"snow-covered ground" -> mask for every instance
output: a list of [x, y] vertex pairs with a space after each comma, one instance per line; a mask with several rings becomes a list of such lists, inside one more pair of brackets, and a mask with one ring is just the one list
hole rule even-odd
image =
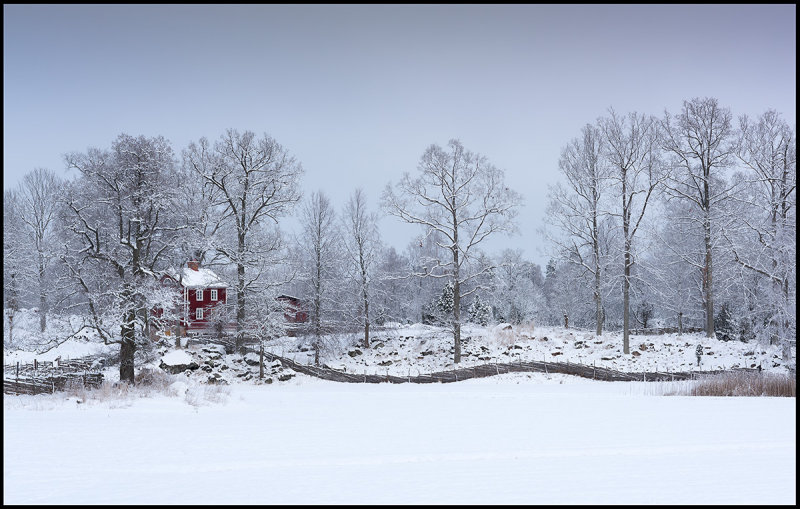
[[[469, 338], [462, 348], [462, 358], [458, 368], [496, 362], [503, 363], [529, 360], [577, 363], [631, 372], [712, 370], [736, 368], [755, 368], [759, 366], [764, 370], [786, 373], [786, 364], [780, 346], [709, 339], [703, 333], [648, 335], [633, 335], [629, 337], [631, 354], [623, 355], [622, 333], [606, 333], [598, 337], [592, 331], [527, 325], [513, 326], [505, 324], [482, 327], [465, 323], [462, 329], [462, 338]], [[407, 325], [391, 324], [373, 333], [370, 349], [352, 346], [359, 339], [359, 335], [341, 335], [327, 338], [327, 348], [322, 360], [331, 367], [354, 373], [385, 374], [404, 376], [453, 369], [452, 335], [442, 328], [420, 324]], [[269, 346], [271, 351], [302, 363], [313, 362], [313, 352], [308, 350], [310, 341], [300, 338], [281, 338]], [[704, 353], [698, 368], [695, 350], [698, 344], [702, 344]]]
[[[631, 372], [705, 371], [735, 368], [753, 368], [782, 373], [796, 361], [796, 349], [792, 347], [789, 357], [785, 357], [780, 345], [770, 345], [756, 342], [724, 341], [706, 338], [703, 333], [630, 336], [630, 355], [622, 354], [622, 333], [607, 332], [598, 337], [593, 331], [528, 325], [492, 325], [484, 327], [464, 323], [462, 330], [463, 344], [459, 368], [489, 363], [503, 363], [528, 360], [576, 363]], [[445, 328], [420, 324], [404, 324], [390, 323], [373, 331], [370, 349], [359, 347], [362, 337], [359, 333], [331, 335], [325, 338], [321, 362], [333, 368], [355, 373], [407, 376], [454, 369], [452, 335]], [[70, 334], [65, 320], [51, 320], [47, 335], [37, 333], [38, 316], [30, 310], [24, 310], [17, 319], [15, 348], [4, 349], [4, 365], [20, 362], [47, 361], [118, 352], [118, 345], [103, 345], [87, 332], [47, 351], [41, 346], [46, 338], [63, 338]], [[310, 337], [283, 337], [266, 344], [267, 351], [304, 363], [314, 363]], [[219, 378], [231, 383], [239, 381], [232, 372], [217, 371]], [[704, 354], [697, 366], [696, 345], [702, 345]], [[226, 355], [222, 363], [230, 367], [235, 359]], [[106, 377], [113, 380], [115, 375], [113, 370], [109, 370]], [[189, 351], [198, 352], [198, 346]]]
[[259, 386], [240, 384], [217, 389], [214, 401], [198, 395], [192, 383], [172, 384], [183, 396], [93, 400], [47, 396], [4, 396], [3, 504], [208, 504], [401, 503], [482, 504], [796, 504], [796, 399], [660, 396], [665, 384], [634, 382], [596, 382], [560, 375], [517, 373], [450, 384], [340, 384], [299, 375], [285, 383]]

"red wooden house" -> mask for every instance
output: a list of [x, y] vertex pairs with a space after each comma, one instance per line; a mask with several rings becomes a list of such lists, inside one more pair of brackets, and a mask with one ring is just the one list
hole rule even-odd
[[[178, 319], [168, 324], [168, 328], [178, 326], [176, 333], [180, 335], [210, 333], [220, 334], [224, 332], [230, 333], [236, 330], [235, 314], [231, 310], [233, 302], [229, 305], [228, 300], [229, 288], [216, 273], [209, 269], [200, 267], [198, 261], [189, 261], [181, 271], [167, 271], [161, 278], [161, 282], [166, 286], [176, 288], [176, 314]], [[155, 316], [163, 315], [163, 310], [155, 310]]]

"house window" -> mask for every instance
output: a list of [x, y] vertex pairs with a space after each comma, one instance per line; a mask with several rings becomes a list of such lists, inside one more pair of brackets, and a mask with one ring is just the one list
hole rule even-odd
[[202, 301], [203, 299], [203, 291], [202, 289], [198, 289], [197, 291], [196, 289], [196, 301]]
[[196, 319], [198, 320], [202, 320], [203, 318], [203, 309], [201, 308], [197, 308], [196, 311]]
[[210, 297], [212, 301], [216, 301], [218, 297], [216, 289], [211, 289], [211, 295]]

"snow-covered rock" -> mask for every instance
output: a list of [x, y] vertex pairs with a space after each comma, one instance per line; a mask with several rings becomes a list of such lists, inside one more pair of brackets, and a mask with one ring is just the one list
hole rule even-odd
[[180, 373], [187, 370], [187, 369], [192, 370], [199, 368], [199, 364], [193, 359], [193, 357], [184, 350], [174, 350], [164, 355], [161, 360], [159, 365], [163, 370], [173, 374]]

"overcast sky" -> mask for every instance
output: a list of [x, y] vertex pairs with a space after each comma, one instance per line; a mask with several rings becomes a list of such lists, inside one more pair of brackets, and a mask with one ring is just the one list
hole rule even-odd
[[[548, 185], [557, 181], [560, 149], [611, 106], [621, 113], [635, 111], [662, 116], [665, 109], [675, 113], [685, 99], [712, 96], [737, 115], [757, 115], [770, 108], [780, 111], [792, 127], [796, 124], [796, 5], [664, 5], [660, 6], [520, 5], [232, 5], [38, 6], [4, 5], [4, 148], [4, 190], [16, 186], [23, 174], [39, 166], [65, 173], [62, 154], [94, 147], [107, 148], [120, 133], [167, 137], [176, 152], [203, 136], [215, 141], [228, 127], [271, 135], [304, 165], [303, 192], [324, 190], [340, 210], [355, 187], [362, 186], [375, 209], [385, 184], [397, 181], [404, 171], [415, 172], [420, 156], [431, 143], [443, 146], [453, 137], [506, 171], [507, 183], [525, 196], [518, 236], [498, 238], [487, 246], [492, 253], [503, 247], [523, 248], [525, 256], [543, 265], [546, 261], [536, 229], [542, 222]], [[384, 240], [402, 250], [419, 230], [391, 217], [381, 221]]]

